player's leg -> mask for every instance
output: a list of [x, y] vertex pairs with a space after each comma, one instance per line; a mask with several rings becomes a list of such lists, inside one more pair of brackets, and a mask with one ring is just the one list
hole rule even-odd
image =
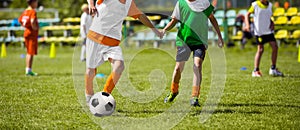
[[96, 68], [88, 68], [86, 69], [85, 78], [85, 90], [86, 102], [88, 103], [90, 99], [94, 94], [93, 87], [93, 80], [96, 74]]
[[256, 37], [257, 41], [258, 46], [257, 44], [257, 50], [254, 60], [254, 69], [252, 73], [252, 77], [261, 77], [262, 75], [259, 69], [261, 57], [264, 51], [264, 46], [261, 41], [261, 37], [256, 36], [258, 37]]
[[32, 69], [33, 62], [34, 56], [35, 55], [37, 54], [37, 39], [29, 38], [25, 38], [25, 44], [27, 49], [26, 62], [26, 75], [29, 76], [37, 76], [38, 74], [33, 72]]
[[283, 76], [283, 73], [277, 70], [276, 65], [277, 60], [278, 48], [276, 41], [273, 34], [271, 37], [271, 34], [269, 39], [274, 39], [269, 42], [269, 43], [272, 49], [271, 61], [272, 63], [271, 67], [269, 71], [269, 74], [273, 76]]
[[80, 59], [83, 63], [86, 59], [85, 57], [86, 49], [86, 38], [84, 38], [82, 43], [81, 52]]
[[181, 78], [181, 74], [184, 68], [185, 63], [188, 59], [191, 53], [191, 52], [190, 48], [186, 45], [185, 45], [181, 47], [177, 47], [176, 64], [173, 73], [171, 87], [170, 86], [171, 90], [169, 91], [171, 91], [166, 97], [164, 100], [165, 103], [170, 102], [172, 102], [178, 94], [179, 90], [179, 83]]
[[112, 67], [112, 71], [108, 78], [107, 77], [106, 83], [103, 89], [104, 92], [111, 93], [113, 90], [118, 81], [119, 80], [124, 69], [124, 64], [123, 60], [115, 60], [110, 58], [109, 60], [111, 63]]
[[202, 79], [202, 64], [203, 60], [201, 58], [197, 57], [195, 57], [194, 60], [193, 71], [194, 75], [193, 78], [192, 95], [192, 99], [190, 101], [191, 105], [195, 106], [199, 106], [198, 100], [200, 93], [200, 91], [201, 87], [200, 87]]
[[103, 55], [102, 53], [103, 47], [102, 45], [95, 42], [89, 39], [87, 39], [86, 42], [86, 68], [85, 79], [85, 90], [86, 102], [88, 103], [90, 99], [94, 94], [93, 85], [93, 81], [96, 74], [96, 68], [102, 64], [103, 63], [104, 63]]
[[200, 106], [198, 100], [200, 93], [202, 77], [202, 64], [204, 60], [206, 51], [205, 46], [201, 45], [194, 50], [194, 59], [193, 57], [194, 61], [193, 70], [194, 75], [193, 79], [192, 94], [192, 99], [190, 100], [190, 104], [193, 106]]
[[178, 94], [179, 92], [179, 85], [181, 77], [181, 74], [183, 71], [185, 63], [185, 61], [180, 61], [182, 62], [176, 62], [176, 63], [173, 73], [172, 77], [172, 81], [170, 89], [171, 92], [168, 94], [164, 100], [165, 103], [170, 102], [172, 102]]
[[105, 51], [104, 59], [107, 60], [105, 59], [109, 60], [112, 66], [112, 71], [108, 78], [107, 77], [106, 84], [104, 86], [103, 91], [109, 93], [111, 93], [113, 90], [118, 81], [119, 80], [124, 69], [124, 61], [121, 47], [118, 46], [112, 47], [107, 46], [106, 45], [104, 53]]
[[171, 92], [174, 93], [178, 93], [179, 83], [181, 78], [181, 74], [184, 68], [185, 63], [184, 61], [182, 62], [176, 62], [176, 64], [173, 72], [172, 79]]

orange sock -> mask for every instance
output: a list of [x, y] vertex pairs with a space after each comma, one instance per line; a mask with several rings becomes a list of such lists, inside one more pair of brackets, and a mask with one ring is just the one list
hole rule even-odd
[[120, 75], [113, 72], [112, 72], [106, 81], [106, 83], [103, 90], [104, 92], [111, 93], [115, 86], [115, 85], [119, 79], [120, 77]]
[[173, 82], [171, 85], [171, 92], [174, 93], [178, 93], [179, 83], [177, 83]]
[[199, 97], [200, 91], [200, 85], [199, 87], [197, 86], [193, 86], [192, 89], [192, 97]]

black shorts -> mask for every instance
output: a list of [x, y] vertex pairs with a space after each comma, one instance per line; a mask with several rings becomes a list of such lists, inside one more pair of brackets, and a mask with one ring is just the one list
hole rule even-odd
[[276, 40], [273, 33], [271, 34], [269, 34], [260, 36], [256, 36], [256, 40], [257, 44], [262, 45], [268, 42], [275, 41], [276, 41]]
[[193, 57], [198, 57], [202, 59], [203, 60], [204, 60], [206, 51], [206, 49], [205, 45], [201, 44], [201, 45], [186, 46], [188, 45], [181, 46], [178, 46], [177, 49], [176, 62], [177, 62], [187, 61], [189, 58], [192, 51], [193, 53]]

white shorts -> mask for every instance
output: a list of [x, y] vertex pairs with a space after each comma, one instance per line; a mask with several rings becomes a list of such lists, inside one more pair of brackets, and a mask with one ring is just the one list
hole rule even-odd
[[120, 46], [108, 46], [101, 44], [97, 43], [93, 41], [88, 38], [86, 40], [86, 67], [89, 68], [96, 68], [102, 64], [110, 58], [114, 60], [119, 60], [124, 61], [122, 53], [122, 50]]

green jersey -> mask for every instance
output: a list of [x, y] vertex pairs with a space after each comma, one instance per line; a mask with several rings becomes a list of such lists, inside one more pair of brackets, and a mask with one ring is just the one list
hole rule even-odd
[[[188, 5], [193, 3], [187, 3], [187, 0], [179, 0], [178, 6], [179, 6], [180, 19], [178, 19], [180, 23], [180, 25], [176, 41], [176, 45], [179, 46], [184, 46], [182, 45], [186, 44], [189, 46], [204, 44], [207, 45], [208, 33], [208, 25], [207, 20], [208, 22], [208, 16], [213, 12], [214, 8], [209, 2], [209, 5], [204, 9], [200, 11], [195, 11]], [[200, 1], [195, 1], [198, 2], [202, 2]], [[204, 4], [201, 5], [205, 6]]]

